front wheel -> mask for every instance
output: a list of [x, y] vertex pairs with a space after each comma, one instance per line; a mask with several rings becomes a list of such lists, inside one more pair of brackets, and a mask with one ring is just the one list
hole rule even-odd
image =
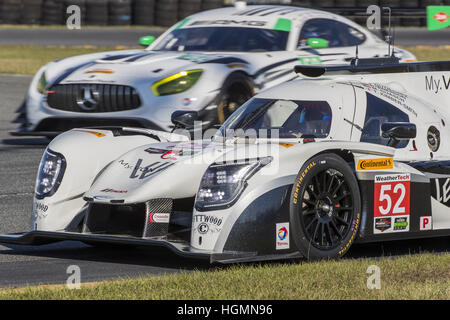
[[325, 153], [312, 158], [305, 163], [298, 174], [291, 195], [290, 217], [292, 225], [292, 234], [295, 244], [302, 255], [308, 259], [312, 260], [337, 258], [343, 256], [348, 250], [355, 239], [360, 226], [361, 214], [361, 198], [357, 180], [350, 166], [340, 157], [331, 153]]
[[230, 115], [235, 111], [244, 103], [253, 96], [254, 92], [253, 84], [248, 77], [243, 74], [238, 72], [230, 75], [227, 79], [223, 85], [221, 92], [217, 98], [217, 120], [219, 124], [223, 124]]

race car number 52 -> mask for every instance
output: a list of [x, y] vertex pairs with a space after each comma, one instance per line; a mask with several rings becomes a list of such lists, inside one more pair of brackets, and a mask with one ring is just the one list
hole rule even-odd
[[379, 175], [375, 176], [374, 201], [374, 216], [378, 217], [400, 215], [410, 215], [410, 174], [394, 174], [392, 175]]

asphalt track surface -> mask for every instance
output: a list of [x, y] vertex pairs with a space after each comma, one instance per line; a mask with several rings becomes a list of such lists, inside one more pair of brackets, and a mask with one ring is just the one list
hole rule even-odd
[[[42, 284], [65, 284], [68, 277], [67, 268], [72, 265], [80, 266], [82, 283], [116, 278], [126, 278], [147, 275], [156, 275], [190, 271], [195, 269], [206, 270], [214, 267], [203, 261], [181, 258], [163, 249], [151, 250], [147, 248], [96, 248], [77, 242], [66, 241], [55, 244], [34, 247], [30, 246], [0, 246], [0, 287], [11, 287]], [[31, 76], [0, 75], [0, 233], [11, 233], [29, 230], [29, 220], [32, 204], [34, 182], [39, 161], [49, 140], [42, 138], [20, 138], [12, 137], [7, 133], [17, 126], [11, 122], [14, 117], [14, 111], [20, 104], [31, 80]], [[355, 245], [346, 256], [352, 258], [406, 255], [410, 253], [432, 252], [439, 253], [449, 252], [450, 238], [392, 242], [381, 244]]]
[[[80, 46], [84, 45], [107, 46], [136, 46], [140, 37], [148, 35], [159, 36], [166, 29], [158, 27], [148, 27], [116, 28], [112, 27], [102, 28], [82, 28], [79, 30], [69, 30], [62, 27], [60, 28], [14, 28], [0, 29], [0, 44], [18, 44], [51, 45]], [[425, 28], [395, 28], [395, 44], [403, 46], [428, 45], [429, 46], [450, 45], [450, 28], [432, 31], [429, 31]]]

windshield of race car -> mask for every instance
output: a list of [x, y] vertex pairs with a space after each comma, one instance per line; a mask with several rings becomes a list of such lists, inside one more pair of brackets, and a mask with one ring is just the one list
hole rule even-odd
[[195, 28], [177, 29], [172, 31], [161, 40], [152, 50], [161, 51], [230, 51], [247, 52], [270, 51], [281, 51], [286, 50], [288, 36], [288, 32], [284, 31], [263, 29], [259, 28], [229, 27], [197, 27]]
[[332, 113], [329, 104], [325, 101], [306, 101], [267, 99], [253, 98], [240, 107], [237, 111], [232, 114], [219, 130], [218, 135], [228, 137], [248, 137], [254, 135], [261, 138], [263, 135], [268, 138], [277, 136], [280, 138], [324, 138], [328, 136], [331, 127]]

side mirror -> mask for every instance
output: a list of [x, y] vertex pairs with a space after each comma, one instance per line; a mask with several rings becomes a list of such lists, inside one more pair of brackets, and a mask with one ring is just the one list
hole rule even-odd
[[180, 128], [191, 129], [194, 127], [194, 123], [198, 118], [198, 113], [195, 111], [182, 110], [178, 110], [174, 112], [173, 112], [171, 116], [171, 121], [175, 126], [175, 128]]
[[391, 143], [393, 140], [393, 148], [397, 145], [399, 141], [403, 140], [407, 140], [416, 138], [417, 132], [416, 125], [412, 123], [406, 122], [386, 122], [381, 125], [382, 136], [385, 138], [389, 138]]
[[139, 39], [139, 43], [141, 46], [145, 46], [146, 47], [150, 45], [155, 41], [155, 37], [153, 36], [144, 36]]
[[307, 46], [313, 49], [317, 49], [328, 48], [329, 46], [329, 41], [326, 40], [322, 38], [308, 38], [306, 41]]

